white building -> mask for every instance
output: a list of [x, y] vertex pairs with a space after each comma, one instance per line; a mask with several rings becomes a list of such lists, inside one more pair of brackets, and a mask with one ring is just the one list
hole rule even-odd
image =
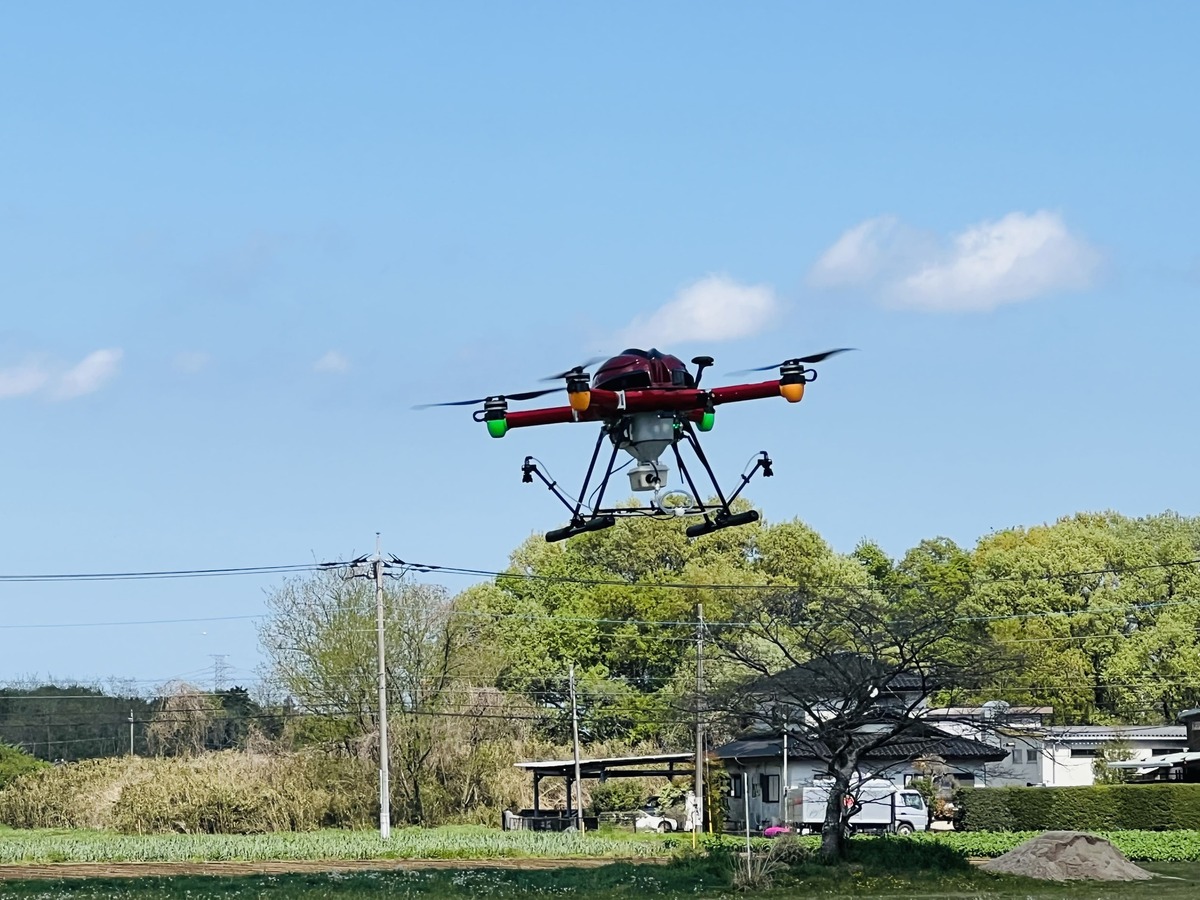
[[931, 709], [924, 715], [945, 731], [989, 743], [1005, 751], [1005, 759], [988, 765], [988, 785], [993, 786], [1087, 786], [1095, 783], [1094, 764], [1099, 754], [1108, 749], [1119, 747], [1137, 761], [1178, 753], [1186, 749], [1186, 728], [1182, 725], [1044, 725], [1054, 710], [1048, 707], [1010, 707], [1000, 702], [978, 707]]
[[[814, 784], [827, 774], [827, 767], [812, 752], [804, 741], [794, 735], [788, 735], [786, 761], [783, 752], [785, 737], [782, 733], [748, 735], [721, 746], [715, 750], [730, 778], [732, 791], [727, 804], [727, 821], [729, 829], [740, 831], [745, 828], [745, 815], [748, 807], [751, 831], [756, 831], [784, 821], [785, 799], [787, 791]], [[987, 743], [946, 733], [932, 727], [908, 739], [898, 738], [884, 750], [866, 755], [859, 779], [884, 778], [901, 787], [924, 774], [919, 760], [933, 755], [943, 762], [949, 778], [962, 785], [987, 785], [991, 766], [1006, 757], [1006, 751]], [[749, 789], [748, 803], [744, 792]]]

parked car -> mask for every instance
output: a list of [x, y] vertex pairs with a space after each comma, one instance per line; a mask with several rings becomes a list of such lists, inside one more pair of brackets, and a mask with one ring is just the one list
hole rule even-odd
[[665, 833], [680, 831], [683, 825], [684, 811], [673, 807], [664, 809], [658, 803], [656, 798], [651, 798], [651, 801], [638, 810], [634, 823], [634, 831], [647, 831]]

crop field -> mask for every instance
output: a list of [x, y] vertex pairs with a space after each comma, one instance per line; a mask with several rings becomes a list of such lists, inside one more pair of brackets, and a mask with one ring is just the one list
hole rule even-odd
[[[375, 832], [336, 830], [255, 835], [128, 835], [82, 830], [0, 830], [0, 864], [230, 861], [353, 860], [628, 859], [671, 857], [692, 847], [688, 836], [635, 835], [617, 831], [594, 834], [507, 832], [481, 826], [461, 826], [432, 829], [397, 829], [385, 844]], [[1141, 862], [1200, 862], [1200, 831], [1146, 832], [1102, 832], [1131, 859]], [[1032, 837], [1034, 833], [941, 832], [917, 835], [903, 840], [944, 845], [972, 858], [996, 857]], [[744, 840], [728, 835], [701, 839], [704, 847], [720, 846], [735, 852], [744, 847]], [[817, 836], [797, 838], [802, 845], [816, 848]], [[756, 838], [752, 842], [756, 848], [768, 848], [771, 840]], [[858, 842], [899, 839], [857, 838]]]
[[66, 830], [0, 831], [0, 863], [231, 861], [304, 860], [570, 858], [633, 858], [669, 855], [671, 851], [654, 835], [609, 837], [593, 834], [530, 832], [503, 832], [478, 825], [432, 829], [407, 828], [394, 831], [389, 841], [383, 843], [377, 833], [366, 831], [330, 831], [241, 835], [178, 834], [174, 835], [123, 835], [106, 832]]
[[1095, 883], [1049, 884], [970, 871], [950, 874], [890, 875], [851, 870], [827, 875], [812, 875], [780, 883], [771, 888], [749, 892], [734, 891], [727, 877], [691, 864], [652, 867], [615, 863], [591, 870], [525, 871], [518, 869], [474, 869], [466, 867], [456, 870], [294, 875], [229, 878], [194, 877], [0, 882], [2, 900], [203, 900], [221, 898], [232, 900], [363, 900], [382, 897], [425, 898], [432, 899], [474, 897], [564, 897], [585, 900], [650, 900], [710, 900], [748, 896], [783, 900], [828, 900], [845, 897], [897, 900], [1150, 900], [1191, 900], [1200, 895], [1200, 868], [1192, 864], [1156, 864], [1166, 877], [1143, 883], [1108, 885]]
[[[621, 898], [708, 898], [746, 896], [733, 888], [732, 875], [745, 842], [732, 836], [703, 839], [707, 853], [692, 854], [690, 837], [607, 833], [592, 834], [506, 833], [482, 827], [397, 830], [385, 845], [374, 832], [333, 831], [261, 835], [119, 835], [107, 832], [0, 829], [0, 900], [198, 900], [209, 897], [266, 900], [337, 898], [355, 900], [384, 896], [433, 898], [554, 896], [598, 900]], [[929, 833], [911, 838], [854, 839], [852, 864], [832, 869], [812, 863], [775, 873], [774, 884], [751, 892], [753, 896], [807, 898], [857, 897], [977, 900], [1183, 900], [1200, 896], [1200, 832], [1115, 832], [1107, 835], [1130, 856], [1164, 877], [1147, 883], [1054, 885], [988, 874], [963, 864], [963, 857], [996, 857], [1031, 836], [1023, 833]], [[63, 869], [34, 870], [23, 867], [67, 863]], [[801, 847], [816, 848], [817, 837], [797, 839]], [[765, 850], [773, 842], [754, 838], [755, 850]], [[904, 872], [905, 859], [925, 858]], [[232, 876], [253, 867], [258, 874]], [[938, 858], [954, 865], [936, 868]]]

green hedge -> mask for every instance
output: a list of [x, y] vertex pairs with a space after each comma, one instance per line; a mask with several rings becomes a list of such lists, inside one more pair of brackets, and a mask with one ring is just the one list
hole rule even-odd
[[1116, 784], [1084, 787], [1038, 788], [994, 788], [962, 789], [955, 794], [955, 828], [964, 831], [1128, 830], [1151, 831], [1200, 829], [1200, 784]]

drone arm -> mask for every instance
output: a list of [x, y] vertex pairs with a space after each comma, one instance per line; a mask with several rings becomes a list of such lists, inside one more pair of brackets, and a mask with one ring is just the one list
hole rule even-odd
[[780, 379], [775, 379], [770, 381], [752, 384], [732, 385], [717, 387], [708, 392], [714, 405], [724, 403], [776, 397], [780, 396]]
[[508, 428], [514, 428], [584, 421], [597, 421], [615, 413], [669, 410], [700, 412], [710, 403], [717, 404], [780, 396], [780, 381], [776, 379], [766, 382], [718, 387], [711, 390], [686, 389], [682, 390], [641, 390], [626, 392], [617, 392], [600, 389], [591, 389], [587, 408], [577, 411], [568, 406], [539, 409], [508, 411], [505, 416]]
[[508, 411], [505, 417], [509, 428], [565, 423], [574, 421], [594, 419], [594, 415], [589, 415], [589, 410], [578, 414], [571, 407], [552, 407], [554, 408]]

